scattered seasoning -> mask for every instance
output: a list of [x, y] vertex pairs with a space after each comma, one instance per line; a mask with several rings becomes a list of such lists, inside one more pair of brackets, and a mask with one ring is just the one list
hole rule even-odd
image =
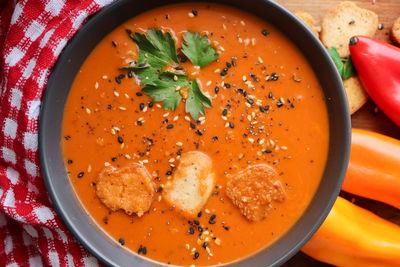
[[77, 177], [80, 178], [82, 178], [84, 176], [84, 172], [83, 171], [79, 173], [78, 173]]
[[117, 139], [120, 144], [124, 143], [124, 141], [122, 137], [120, 136], [119, 135]]
[[119, 242], [122, 246], [126, 243], [125, 242], [123, 238], [119, 238]]
[[266, 29], [262, 29], [261, 34], [262, 32], [262, 35], [266, 36], [270, 34], [271, 33], [266, 30]]
[[169, 129], [171, 129], [175, 126], [172, 124], [168, 124], [166, 128]]
[[349, 25], [353, 24], [357, 21], [354, 20], [351, 20], [349, 23]]
[[187, 234], [193, 235], [194, 233], [195, 232], [193, 227], [190, 227], [188, 231], [187, 230]]

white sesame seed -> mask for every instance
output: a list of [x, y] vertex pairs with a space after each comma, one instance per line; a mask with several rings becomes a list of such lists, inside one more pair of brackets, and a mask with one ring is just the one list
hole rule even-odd
[[128, 100], [129, 96], [126, 92], [124, 95]]
[[191, 249], [190, 248], [190, 245], [186, 243], [186, 245], [185, 245], [187, 250]]
[[116, 91], [114, 91], [114, 95], [117, 97], [119, 97], [119, 93]]
[[248, 140], [250, 143], [254, 143], [254, 139], [252, 138], [248, 138]]
[[87, 170], [88, 173], [90, 173], [92, 169], [92, 167], [89, 163]]
[[250, 108], [252, 106], [247, 102], [245, 102], [245, 105]]
[[209, 80], [206, 84], [206, 86], [210, 86], [212, 83], [211, 79], [210, 82]]
[[169, 116], [169, 112], [165, 113], [164, 112], [163, 117], [165, 117]]
[[91, 110], [88, 108], [86, 108], [86, 113], [89, 114], [91, 113]]
[[287, 146], [281, 146], [280, 148], [283, 150], [287, 150]]
[[242, 76], [243, 81], [246, 81], [247, 79], [245, 75]]
[[145, 106], [142, 111], [143, 112], [145, 112], [149, 109], [147, 108], [149, 107]]
[[285, 101], [283, 97], [281, 97], [280, 100], [282, 104], [285, 104]]
[[225, 128], [228, 128], [229, 127], [229, 123], [228, 121], [225, 125]]
[[225, 83], [223, 80], [221, 83], [221, 87], [224, 87]]
[[199, 117], [198, 120], [200, 121], [204, 121], [205, 119], [205, 117], [203, 116], [201, 117]]
[[146, 159], [141, 162], [145, 163], [148, 163], [149, 162], [148, 159]]
[[172, 168], [175, 168], [175, 165], [174, 164], [170, 164], [171, 169]]
[[94, 89], [98, 89], [99, 88], [99, 84], [100, 83], [96, 82], [94, 87], [96, 88]]
[[185, 120], [190, 121], [190, 117], [189, 116], [185, 116]]
[[242, 19], [240, 22], [242, 26], [245, 26], [246, 25], [244, 21]]
[[143, 121], [143, 117], [140, 117], [139, 116], [138, 121]]
[[173, 78], [176, 82], [178, 79], [177, 74], [176, 76], [175, 74]]
[[175, 159], [174, 158], [170, 158], [168, 162], [171, 163], [175, 162]]
[[[255, 46], [256, 42], [256, 39], [254, 38], [251, 39], [252, 46]], [[261, 61], [261, 63], [262, 63], [262, 62]]]
[[271, 139], [270, 140], [270, 144], [273, 146], [275, 146], [275, 142]]
[[222, 24], [223, 29], [226, 30], [227, 28], [225, 24]]
[[225, 51], [224, 47], [220, 46], [219, 45], [219, 49], [223, 51]]
[[197, 75], [197, 72], [192, 72], [191, 74], [192, 76]]
[[158, 197], [158, 198], [159, 203], [162, 199], [162, 196], [160, 194]]
[[127, 110], [127, 108], [125, 107], [120, 106], [119, 109], [122, 110]]
[[215, 68], [214, 73], [219, 73], [220, 71], [220, 69], [216, 69]]
[[179, 118], [179, 116], [175, 116], [173, 119], [173, 121], [177, 121]]
[[176, 145], [179, 146], [183, 146], [183, 143], [181, 142], [177, 142]]
[[227, 119], [227, 117], [225, 116], [221, 116], [222, 119], [226, 121]]
[[159, 104], [156, 104], [157, 109], [158, 108], [159, 108], [163, 107]]
[[261, 139], [259, 142], [260, 146], [261, 145], [265, 142], [265, 139]]
[[239, 36], [238, 41], [239, 43], [243, 43], [242, 37], [241, 39]]
[[262, 65], [263, 61], [261, 57], [260, 57], [258, 57], [259, 64], [260, 62]]
[[102, 78], [103, 79], [107, 79], [109, 77], [107, 75], [103, 75]]
[[251, 115], [248, 115], [247, 118], [250, 122], [252, 119]]
[[131, 156], [129, 154], [125, 154], [125, 158], [130, 159], [131, 159]]
[[[210, 211], [207, 209], [205, 209], [205, 212], [206, 214], [210, 214]], [[205, 235], [206, 233], [207, 232], [208, 235], [208, 232], [206, 230], [204, 233]]]
[[193, 13], [191, 12], [189, 12], [188, 15], [190, 18], [194, 18], [195, 17]]
[[114, 129], [112, 127], [111, 132], [114, 136], [116, 133]]
[[104, 165], [104, 166], [108, 167], [106, 166], [110, 166], [110, 163], [109, 162], [105, 162]]
[[178, 91], [181, 89], [181, 86], [176, 86], [175, 90]]

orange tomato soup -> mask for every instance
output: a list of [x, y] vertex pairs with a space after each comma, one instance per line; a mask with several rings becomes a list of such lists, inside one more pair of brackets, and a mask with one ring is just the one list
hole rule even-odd
[[[327, 159], [329, 135], [328, 117], [324, 97], [316, 77], [306, 59], [290, 40], [264, 20], [239, 10], [214, 4], [186, 3], [151, 10], [127, 21], [105, 37], [90, 54], [76, 76], [65, 107], [61, 144], [67, 170], [78, 197], [89, 214], [106, 233], [122, 246], [153, 260], [174, 265], [212, 265], [240, 260], [266, 248], [285, 234], [296, 222], [309, 204], [320, 182]], [[163, 110], [161, 102], [155, 102], [143, 93], [136, 78], [119, 69], [138, 58], [138, 47], [129, 37], [125, 30], [144, 33], [151, 28], [161, 29], [175, 37], [178, 54], [182, 43], [182, 34], [188, 31], [207, 34], [211, 45], [219, 54], [219, 58], [200, 70], [195, 69], [189, 61], [180, 64], [199, 84], [201, 89], [212, 100], [212, 108], [205, 108], [205, 115], [194, 121], [185, 111], [184, 103], [180, 102], [176, 110]], [[211, 158], [216, 176], [216, 184], [199, 217], [187, 219], [162, 200], [162, 189], [179, 163], [179, 155], [189, 151], [201, 151]], [[122, 211], [111, 212], [96, 196], [96, 176], [107, 166], [121, 167], [132, 162], [143, 164], [152, 176], [156, 191], [150, 210], [141, 217], [126, 214]], [[274, 203], [273, 209], [264, 220], [257, 222], [248, 221], [227, 196], [225, 192], [226, 177], [254, 164], [268, 164], [276, 170], [284, 188], [286, 196], [284, 201]], [[198, 240], [201, 231], [210, 235], [207, 245]], [[208, 223], [213, 214], [213, 223]]]

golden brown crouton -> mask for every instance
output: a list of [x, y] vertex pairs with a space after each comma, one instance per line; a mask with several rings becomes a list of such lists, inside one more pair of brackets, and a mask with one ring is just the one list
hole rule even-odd
[[368, 95], [364, 89], [358, 77], [359, 76], [353, 76], [344, 81], [344, 85], [346, 92], [348, 100], [349, 105], [350, 113], [351, 114], [355, 113], [358, 110], [366, 103], [368, 99]]
[[400, 17], [398, 18], [397, 18], [392, 27], [391, 31], [391, 35], [392, 41], [396, 44], [394, 45], [400, 46]]
[[316, 23], [314, 19], [311, 14], [308, 13], [303, 11], [295, 11], [294, 14], [304, 22], [312, 31], [318, 38], [319, 36], [319, 32], [317, 26], [316, 28]]
[[178, 211], [188, 217], [195, 217], [207, 201], [211, 193], [215, 183], [215, 174], [212, 165], [211, 159], [203, 153], [197, 151], [193, 151], [182, 154], [179, 164], [173, 176], [172, 180], [167, 182], [163, 191], [163, 198]]
[[349, 56], [350, 54], [348, 46], [350, 38], [355, 35], [362, 35], [372, 37], [375, 33], [378, 27], [378, 16], [373, 12], [369, 10], [360, 8], [352, 2], [346, 1], [343, 2], [337, 7], [329, 11], [323, 19], [321, 27], [321, 40], [327, 48], [335, 47], [342, 58]]
[[226, 194], [232, 201], [234, 205], [240, 209], [241, 214], [251, 221], [261, 221], [267, 216], [272, 207], [272, 202], [277, 201], [282, 202], [285, 198], [285, 193], [280, 181], [278, 180], [276, 171], [268, 165], [264, 164], [260, 164], [258, 165], [250, 166], [236, 174], [228, 177], [228, 180], [226, 188]]
[[135, 213], [140, 217], [149, 210], [153, 200], [155, 189], [151, 176], [143, 165], [132, 163], [128, 165], [120, 168], [111, 167], [113, 166], [104, 168], [98, 175], [96, 185], [96, 193], [104, 205], [105, 205], [110, 209], [114, 211], [122, 209], [129, 215]]

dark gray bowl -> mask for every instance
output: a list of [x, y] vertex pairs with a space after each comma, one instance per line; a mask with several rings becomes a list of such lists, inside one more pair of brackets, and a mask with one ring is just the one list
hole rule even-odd
[[[157, 263], [136, 255], [120, 246], [114, 241], [107, 237], [84, 210], [76, 196], [65, 170], [60, 149], [61, 128], [65, 103], [72, 83], [77, 72], [85, 59], [98, 42], [116, 27], [130, 18], [154, 7], [184, 1], [178, 0], [120, 0], [105, 8], [90, 19], [68, 44], [59, 59], [48, 82], [41, 107], [39, 131], [39, 148], [42, 173], [51, 199], [58, 213], [68, 228], [83, 245], [94, 255], [104, 263], [115, 266], [146, 266]], [[243, 266], [259, 266], [278, 265], [283, 263], [296, 253], [308, 240], [322, 223], [333, 205], [342, 185], [349, 157], [351, 128], [349, 112], [345, 92], [339, 75], [325, 48], [307, 27], [291, 13], [272, 1], [262, 0], [213, 0], [207, 2], [216, 2], [233, 6], [252, 13], [268, 21], [289, 37], [298, 47], [309, 61], [318, 78], [324, 93], [329, 114], [330, 138], [328, 159], [323, 178], [311, 203], [305, 212], [295, 225], [280, 239], [270, 247], [252, 257], [246, 259], [235, 264]]]

